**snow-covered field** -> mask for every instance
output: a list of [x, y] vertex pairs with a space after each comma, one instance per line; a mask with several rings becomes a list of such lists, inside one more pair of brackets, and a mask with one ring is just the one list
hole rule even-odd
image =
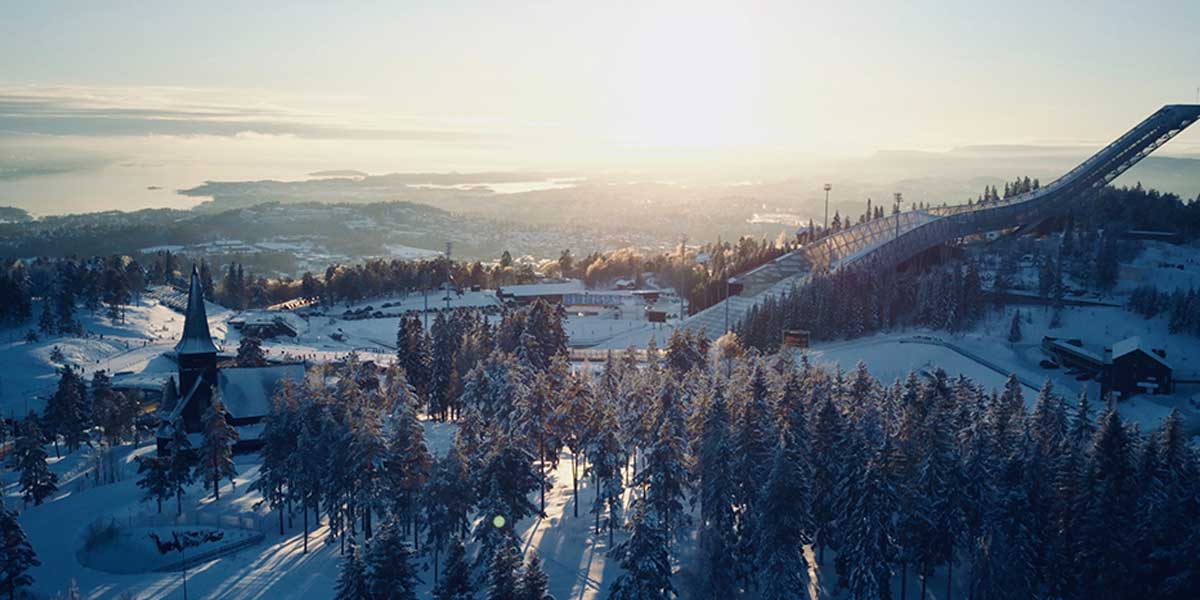
[[[140, 304], [128, 307], [123, 323], [114, 323], [101, 313], [93, 314], [82, 308], [76, 313], [86, 332], [85, 337], [39, 334], [39, 341], [30, 343], [23, 340], [29, 328], [36, 328], [36, 322], [17, 328], [0, 329], [0, 417], [22, 417], [30, 410], [41, 412], [47, 395], [53, 392], [58, 380], [58, 371], [67, 364], [79, 368], [88, 379], [95, 370], [105, 369], [111, 373], [174, 370], [176, 366], [161, 355], [173, 348], [183, 328], [183, 316], [152, 299], [144, 298]], [[233, 313], [219, 306], [208, 302], [207, 309], [213, 337], [219, 340], [226, 332], [226, 322]], [[52, 359], [56, 347], [62, 354], [61, 362]], [[40, 311], [40, 302], [35, 302], [34, 315]]]
[[[155, 512], [154, 502], [140, 502], [134, 457], [153, 452], [153, 444], [138, 448], [122, 447], [117, 462], [123, 466], [124, 481], [93, 487], [85, 470], [91, 451], [86, 447], [58, 461], [52, 459], [51, 469], [60, 474], [60, 490], [40, 506], [22, 508], [13, 472], [4, 473], [5, 503], [21, 510], [20, 520], [43, 564], [31, 572], [36, 580], [32, 591], [49, 596], [64, 589], [72, 578], [90, 599], [115, 598], [127, 591], [144, 600], [182, 597], [179, 573], [144, 573], [118, 574], [82, 565], [77, 554], [88, 526], [99, 517], [111, 517], [120, 521]], [[259, 474], [258, 455], [237, 456], [238, 475], [234, 489], [225, 482], [218, 502], [199, 484], [190, 487], [184, 501], [184, 512], [210, 516], [249, 515], [260, 522], [265, 538], [263, 542], [188, 569], [188, 590], [191, 598], [326, 599], [332, 597], [340, 560], [338, 544], [325, 545], [326, 527], [310, 532], [310, 552], [304, 555], [300, 516], [286, 533], [279, 536], [277, 514], [254, 506], [262, 497], [249, 489]], [[581, 480], [579, 518], [573, 517], [570, 456], [564, 455], [552, 477], [553, 487], [547, 494], [546, 518], [524, 520], [517, 526], [527, 551], [538, 550], [551, 583], [551, 592], [559, 599], [600, 599], [615, 577], [616, 566], [607, 558], [607, 535], [594, 536], [591, 530], [593, 519], [587, 511], [594, 496], [585, 479]], [[441, 455], [451, 443], [455, 425], [426, 422], [426, 436], [431, 452]], [[420, 597], [428, 597], [433, 582], [431, 572], [424, 572]], [[174, 514], [175, 502], [164, 503], [164, 512]]]
[[[1094, 381], [1079, 381], [1062, 369], [1044, 369], [1038, 363], [1046, 357], [1040, 345], [1043, 336], [1080, 339], [1085, 347], [1096, 349], [1131, 336], [1139, 336], [1153, 347], [1166, 349], [1177, 378], [1200, 378], [1200, 340], [1190, 336], [1169, 333], [1164, 316], [1148, 320], [1117, 307], [1071, 307], [1063, 310], [1061, 327], [1050, 328], [1051, 313], [1045, 307], [1010, 307], [992, 312], [976, 330], [956, 334], [925, 329], [909, 329], [853, 340], [814, 344], [808, 353], [815, 364], [837, 365], [846, 370], [853, 369], [860, 360], [866, 363], [873, 375], [886, 383], [905, 377], [909, 371], [929, 371], [941, 366], [951, 377], [962, 374], [989, 388], [1001, 388], [1010, 373], [1015, 373], [1025, 386], [1027, 407], [1032, 408], [1037, 388], [1047, 379], [1071, 400], [1086, 389], [1094, 401], [1100, 392]], [[1153, 429], [1174, 408], [1179, 408], [1192, 432], [1200, 432], [1200, 385], [1180, 384], [1173, 395], [1142, 395], [1119, 403], [1118, 408], [1124, 417], [1138, 423], [1145, 430]], [[1009, 343], [1006, 338], [1014, 309], [1023, 314], [1021, 342]]]

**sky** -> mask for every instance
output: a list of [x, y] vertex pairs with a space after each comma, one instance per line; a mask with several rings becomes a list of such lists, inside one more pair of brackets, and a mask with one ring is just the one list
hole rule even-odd
[[[9, 178], [41, 168], [29, 159], [40, 152], [145, 161], [150, 157], [223, 163], [221, 172], [256, 161], [267, 174], [319, 165], [370, 170], [621, 167], [670, 161], [777, 160], [804, 157], [861, 156], [888, 149], [942, 149], [981, 144], [1078, 144], [1102, 146], [1165, 103], [1196, 102], [1200, 48], [1192, 26], [1200, 20], [1200, 2], [1163, 0], [1150, 7], [1125, 1], [887, 2], [503, 2], [445, 0], [434, 2], [8, 2], [0, 11], [0, 162], [7, 154]], [[1164, 153], [1200, 153], [1200, 133], [1185, 132]]]

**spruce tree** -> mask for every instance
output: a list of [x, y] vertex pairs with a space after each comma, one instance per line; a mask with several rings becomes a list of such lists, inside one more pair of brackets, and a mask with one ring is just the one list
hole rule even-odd
[[517, 548], [510, 544], [502, 544], [492, 555], [487, 570], [487, 600], [518, 600], [518, 580], [521, 563]]
[[736, 484], [732, 471], [732, 459], [728, 412], [721, 386], [716, 386], [711, 399], [705, 404], [700, 433], [696, 467], [699, 484], [700, 516], [699, 544], [700, 564], [698, 570], [701, 577], [698, 597], [716, 600], [731, 597], [736, 593], [737, 564], [736, 560], [737, 538], [735, 531], [734, 499]]
[[858, 476], [849, 482], [850, 490], [846, 495], [850, 500], [838, 522], [845, 538], [841, 551], [845, 556], [846, 574], [850, 595], [854, 600], [864, 600], [890, 597], [890, 583], [897, 551], [893, 513], [896, 501], [896, 494], [882, 458], [887, 455], [886, 449], [878, 452], [876, 456], [868, 459]]
[[452, 446], [444, 457], [437, 462], [424, 490], [421, 503], [423, 508], [427, 531], [426, 550], [432, 550], [434, 581], [439, 582], [439, 561], [440, 553], [458, 541], [465, 533], [469, 524], [468, 516], [474, 503], [474, 492], [457, 448]]
[[203, 480], [212, 484], [214, 499], [219, 499], [219, 486], [221, 478], [228, 478], [232, 483], [237, 472], [232, 458], [232, 446], [239, 438], [237, 431], [228, 423], [223, 404], [215, 396], [203, 416], [203, 440], [199, 452], [200, 459], [197, 465], [197, 474]]
[[65, 368], [60, 371], [60, 377], [56, 391], [47, 402], [44, 412], [44, 421], [47, 427], [47, 433], [54, 442], [57, 454], [57, 440], [61, 436], [71, 452], [88, 439], [87, 432], [88, 418], [85, 413], [86, 405], [85, 390], [82, 380], [71, 368]]
[[609, 600], [672, 600], [677, 597], [677, 592], [671, 580], [672, 572], [667, 545], [667, 534], [656, 513], [648, 507], [645, 501], [636, 498], [633, 503], [630, 524], [631, 536], [615, 548], [613, 554], [624, 571], [613, 583], [608, 596]]
[[536, 552], [530, 552], [517, 588], [516, 600], [555, 600], [553, 596], [549, 594], [549, 581], [542, 567], [542, 563]]
[[358, 549], [351, 539], [341, 565], [335, 591], [335, 600], [373, 600], [370, 588], [370, 581], [365, 564], [359, 556]]
[[172, 424], [172, 436], [170, 446], [170, 476], [177, 502], [177, 513], [182, 515], [182, 500], [184, 493], [184, 488], [195, 481], [195, 469], [197, 461], [197, 455], [191, 444], [181, 417]]
[[622, 463], [624, 459], [622, 453], [623, 449], [618, 434], [618, 423], [611, 407], [603, 407], [597, 423], [599, 433], [589, 446], [587, 454], [591, 467], [591, 472], [596, 482], [596, 493], [591, 510], [595, 517], [597, 534], [599, 533], [602, 513], [607, 515], [604, 523], [609, 535], [609, 541], [611, 546], [614, 531], [619, 525], [622, 513], [624, 488]]
[[19, 485], [24, 501], [40, 505], [46, 497], [57, 490], [57, 475], [49, 470], [46, 460], [47, 456], [43, 444], [43, 437], [34, 415], [30, 413], [21, 425], [21, 434], [16, 441], [9, 460], [13, 469], [19, 471]]
[[171, 459], [167, 457], [160, 457], [144, 456], [138, 458], [138, 473], [143, 476], [136, 482], [138, 487], [144, 489], [142, 501], [154, 499], [157, 505], [157, 512], [161, 514], [163, 501], [171, 498], [175, 491], [175, 487], [171, 479]]
[[1102, 418], [1094, 436], [1084, 484], [1086, 502], [1079, 527], [1080, 541], [1079, 576], [1083, 592], [1087, 597], [1101, 599], [1126, 597], [1134, 566], [1129, 549], [1133, 546], [1132, 531], [1138, 492], [1133, 457], [1132, 441], [1116, 410], [1110, 408]]
[[405, 402], [396, 408], [391, 435], [383, 463], [383, 479], [391, 504], [390, 509], [395, 520], [406, 526], [415, 522], [419, 515], [419, 501], [421, 492], [430, 474], [432, 463], [424, 438], [424, 430], [411, 404]]
[[678, 386], [669, 378], [662, 380], [653, 429], [655, 436], [647, 454], [645, 468], [634, 477], [634, 484], [645, 488], [647, 509], [655, 513], [656, 525], [663, 528], [668, 540], [683, 535], [684, 529], [690, 522], [690, 516], [684, 511], [683, 500], [691, 486], [688, 477], [686, 449], [687, 444], [683, 410], [678, 395]]
[[801, 465], [803, 458], [790, 434], [784, 434], [776, 448], [770, 472], [755, 510], [756, 519], [754, 547], [761, 598], [765, 600], [803, 600], [809, 598], [809, 566], [802, 549], [811, 542], [811, 526], [807, 518], [809, 499], [808, 480], [802, 476]]
[[7, 590], [10, 600], [15, 599], [17, 591], [32, 584], [35, 579], [27, 573], [30, 569], [41, 564], [29, 542], [23, 529], [17, 519], [17, 514], [0, 503], [0, 576], [2, 583], [0, 590]]
[[1014, 311], [1007, 338], [1010, 343], [1015, 343], [1019, 342], [1023, 339], [1022, 336], [1020, 315], [1020, 311]]
[[837, 487], [846, 469], [845, 463], [847, 444], [844, 420], [822, 384], [813, 386], [813, 400], [816, 404], [816, 414], [812, 421], [811, 443], [812, 469], [812, 484], [814, 538], [818, 551], [818, 562], [823, 562], [825, 548], [839, 550], [838, 537], [835, 525], [836, 517], [839, 511]]
[[369, 586], [372, 600], [417, 600], [416, 587], [420, 581], [413, 563], [413, 552], [403, 540], [402, 532], [394, 521], [387, 521], [373, 537], [365, 558], [369, 569]]
[[250, 489], [260, 491], [264, 502], [278, 512], [280, 536], [284, 534], [284, 508], [288, 500], [288, 487], [293, 479], [289, 467], [293, 456], [298, 450], [297, 439], [299, 432], [299, 424], [297, 420], [297, 391], [290, 380], [285, 379], [279, 391], [272, 397], [270, 410], [263, 420], [261, 460], [258, 478]]
[[471, 578], [470, 567], [466, 558], [465, 547], [460, 539], [456, 538], [450, 543], [445, 573], [438, 581], [433, 590], [433, 597], [437, 600], [475, 600], [475, 595]]
[[267, 365], [267, 360], [262, 346], [262, 342], [259, 338], [251, 336], [246, 336], [241, 338], [237, 351], [236, 362], [237, 366], [242, 367], [260, 367]]

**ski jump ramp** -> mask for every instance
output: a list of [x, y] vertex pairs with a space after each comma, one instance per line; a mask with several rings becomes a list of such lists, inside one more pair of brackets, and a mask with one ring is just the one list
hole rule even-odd
[[[1027, 193], [992, 202], [946, 206], [920, 211], [907, 211], [856, 225], [812, 243], [781, 257], [776, 262], [792, 265], [788, 270], [770, 269], [773, 263], [737, 277], [745, 286], [743, 294], [729, 298], [684, 320], [679, 327], [700, 331], [712, 339], [734, 327], [749, 310], [763, 300], [805, 283], [812, 272], [834, 270], [852, 265], [879, 270], [893, 268], [928, 249], [966, 236], [1035, 224], [1060, 214], [1112, 181], [1200, 118], [1200, 105], [1166, 105], [1076, 167], [1049, 184]], [[772, 280], [773, 273], [782, 276]]]

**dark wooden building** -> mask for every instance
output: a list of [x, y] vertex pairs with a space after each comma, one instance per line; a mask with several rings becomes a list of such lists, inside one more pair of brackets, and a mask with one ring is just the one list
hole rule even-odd
[[1172, 368], [1163, 355], [1165, 352], [1144, 347], [1140, 338], [1132, 337], [1113, 344], [1106, 383], [1109, 389], [1124, 396], [1139, 394], [1169, 394], [1173, 392], [1174, 385]]
[[218, 350], [211, 337], [198, 271], [193, 268], [182, 336], [175, 348], [175, 356], [178, 366], [178, 393], [176, 398], [165, 400], [159, 411], [160, 421], [157, 443], [159, 454], [169, 453], [175, 426], [182, 426], [194, 447], [199, 447], [204, 415], [211, 405], [215, 393], [225, 406], [225, 418], [238, 431], [239, 439], [233, 448], [235, 452], [253, 451], [261, 447], [262, 420], [270, 410], [270, 399], [282, 381], [288, 379], [299, 383], [305, 376], [305, 365], [301, 363], [242, 368], [218, 368]]

